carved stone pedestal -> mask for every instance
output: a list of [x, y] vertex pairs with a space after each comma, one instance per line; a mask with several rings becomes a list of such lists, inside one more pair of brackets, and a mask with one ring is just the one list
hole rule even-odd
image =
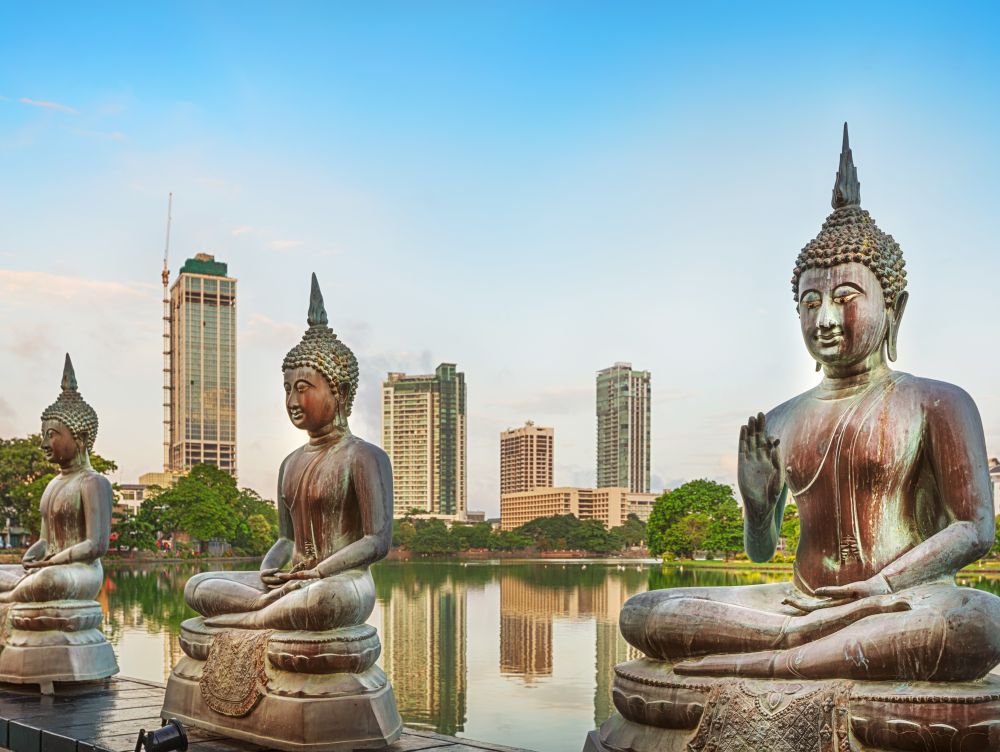
[[53, 691], [53, 682], [76, 682], [97, 680], [113, 676], [119, 670], [113, 650], [100, 628], [103, 618], [100, 605], [93, 601], [51, 601], [49, 602], [16, 604], [7, 608], [3, 616], [2, 647], [0, 651], [0, 682], [39, 685], [42, 692], [47, 694]]
[[617, 713], [587, 737], [583, 752], [837, 752], [985, 752], [1000, 750], [1000, 678], [992, 677], [973, 683], [912, 683], [829, 681], [779, 681], [731, 678], [684, 677], [674, 674], [669, 664], [643, 659], [617, 665], [613, 693]]
[[403, 730], [393, 691], [381, 669], [373, 665], [381, 649], [376, 629], [368, 625], [321, 632], [265, 632], [211, 629], [199, 617], [183, 622], [180, 642], [186, 656], [175, 666], [169, 679], [161, 715], [237, 739], [288, 751], [307, 750], [321, 752], [385, 747], [397, 740]]

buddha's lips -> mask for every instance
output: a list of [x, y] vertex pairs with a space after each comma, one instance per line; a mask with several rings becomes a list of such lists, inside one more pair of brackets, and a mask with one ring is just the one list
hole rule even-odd
[[293, 407], [288, 410], [289, 415], [292, 420], [297, 421], [301, 419], [305, 415], [302, 409], [297, 407]]
[[835, 332], [830, 334], [816, 335], [815, 339], [819, 344], [827, 346], [840, 343], [844, 338], [843, 334], [839, 332]]

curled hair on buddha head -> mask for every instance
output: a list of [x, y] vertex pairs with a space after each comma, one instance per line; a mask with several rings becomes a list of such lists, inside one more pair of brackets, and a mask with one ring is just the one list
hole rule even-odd
[[300, 367], [310, 367], [322, 374], [334, 392], [342, 399], [346, 415], [350, 415], [358, 384], [359, 373], [357, 359], [353, 353], [327, 325], [328, 319], [317, 277], [312, 273], [310, 303], [307, 320], [308, 327], [301, 341], [287, 353], [282, 364], [283, 371]]
[[849, 143], [847, 124], [845, 122], [840, 163], [833, 190], [832, 204], [834, 211], [826, 219], [819, 234], [802, 249], [796, 260], [791, 282], [795, 301], [799, 300], [798, 280], [804, 271], [811, 268], [826, 268], [849, 262], [859, 262], [868, 267], [880, 282], [887, 307], [894, 308], [906, 285], [905, 264], [900, 246], [891, 236], [878, 228], [868, 212], [860, 207], [860, 186]]
[[42, 412], [41, 421], [55, 420], [64, 424], [69, 430], [74, 439], [81, 443], [88, 453], [93, 450], [98, 428], [98, 418], [93, 408], [85, 402], [79, 393], [74, 369], [68, 352], [65, 359], [61, 385], [62, 391], [57, 400]]

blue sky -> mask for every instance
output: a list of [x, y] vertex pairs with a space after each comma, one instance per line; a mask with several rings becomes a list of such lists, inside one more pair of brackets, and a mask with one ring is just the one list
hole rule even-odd
[[827, 216], [843, 120], [849, 120], [865, 208], [903, 245], [912, 296], [901, 333], [899, 369], [961, 384], [982, 409], [990, 454], [1000, 454], [994, 263], [1000, 158], [998, 11], [989, 4], [730, 4], [485, 2], [332, 4], [196, 3], [4, 7], [0, 15], [0, 437], [35, 431], [39, 412], [56, 396], [63, 351], [72, 352], [83, 392], [102, 416], [97, 450], [120, 461], [122, 482], [161, 464], [160, 271], [167, 192], [175, 192], [171, 269], [196, 252], [215, 253], [239, 280], [239, 426], [241, 481], [272, 497], [278, 462], [301, 439], [282, 413], [279, 361], [304, 328], [309, 271], [319, 275], [334, 328], [359, 354], [363, 373], [353, 429], [378, 442], [378, 385], [387, 370], [429, 371], [440, 361], [457, 362], [469, 384], [469, 508], [498, 509], [498, 432], [529, 419], [556, 428], [556, 483], [590, 484], [594, 474], [594, 372], [621, 359], [653, 372], [653, 486], [702, 476], [733, 482], [739, 421], [809, 387], [816, 379], [798, 333], [789, 282], [793, 259]]

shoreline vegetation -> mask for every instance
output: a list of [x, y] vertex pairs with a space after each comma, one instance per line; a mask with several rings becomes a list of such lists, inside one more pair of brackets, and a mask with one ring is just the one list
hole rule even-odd
[[[506, 562], [543, 562], [617, 565], [615, 564], [658, 566], [665, 570], [681, 569], [712, 570], [723, 572], [791, 573], [794, 567], [790, 561], [758, 563], [740, 559], [722, 560], [681, 559], [659, 561], [642, 549], [610, 555], [604, 555], [581, 551], [549, 551], [537, 552], [515, 551], [462, 551], [445, 555], [425, 556], [394, 547], [384, 561], [391, 562], [424, 561], [455, 562], [487, 562], [500, 560]], [[108, 566], [205, 562], [242, 563], [258, 562], [263, 559], [259, 556], [163, 556], [150, 552], [139, 552], [135, 556], [128, 552], [110, 553], [101, 559]], [[984, 576], [1000, 578], [1000, 559], [989, 559], [970, 564], [959, 572], [958, 577]], [[19, 563], [24, 552], [11, 551], [0, 554], [0, 564]]]

